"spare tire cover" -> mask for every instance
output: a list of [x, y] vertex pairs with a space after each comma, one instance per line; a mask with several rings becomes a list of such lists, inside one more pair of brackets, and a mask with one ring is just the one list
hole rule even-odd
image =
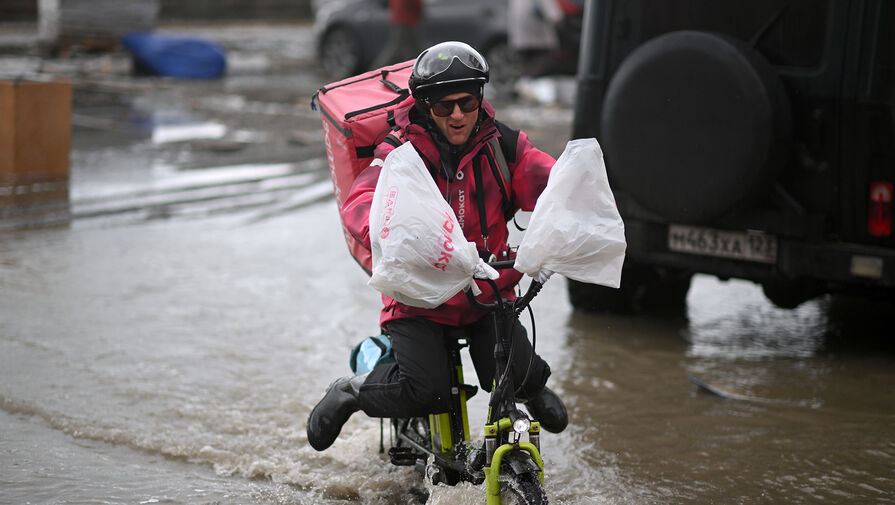
[[780, 171], [791, 143], [791, 123], [788, 99], [781, 83], [772, 67], [761, 55], [741, 41], [723, 35], [696, 31], [681, 31], [666, 34], [644, 43], [625, 59], [610, 82], [603, 106], [601, 130], [610, 173], [614, 183], [643, 206], [670, 221], [703, 223], [728, 211], [766, 189]]

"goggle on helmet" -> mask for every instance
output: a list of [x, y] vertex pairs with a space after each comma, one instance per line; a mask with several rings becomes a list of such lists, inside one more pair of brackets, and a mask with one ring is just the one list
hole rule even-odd
[[488, 63], [480, 53], [466, 43], [454, 41], [437, 44], [423, 51], [417, 58], [409, 80], [409, 85], [412, 95], [419, 100], [424, 100], [441, 88], [450, 88], [467, 85], [478, 86], [480, 96], [484, 85], [489, 81], [490, 71]]

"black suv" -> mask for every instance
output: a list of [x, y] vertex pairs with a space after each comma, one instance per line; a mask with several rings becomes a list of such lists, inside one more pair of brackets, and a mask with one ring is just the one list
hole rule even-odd
[[892, 198], [895, 175], [895, 2], [884, 0], [589, 0], [586, 6], [572, 137], [597, 137], [603, 146], [610, 178], [626, 228], [628, 247], [621, 289], [615, 290], [569, 281], [573, 306], [614, 311], [648, 311], [663, 307], [683, 305], [693, 272], [748, 279], [761, 284], [767, 297], [780, 307], [792, 307], [822, 293], [845, 292], [892, 298], [895, 293], [895, 237], [892, 233]]

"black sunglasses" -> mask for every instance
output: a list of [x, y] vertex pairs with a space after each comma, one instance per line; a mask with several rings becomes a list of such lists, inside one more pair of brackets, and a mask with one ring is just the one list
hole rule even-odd
[[455, 100], [444, 100], [433, 103], [429, 103], [430, 108], [434, 115], [441, 117], [448, 117], [453, 113], [455, 105], [459, 106], [460, 110], [464, 113], [469, 113], [478, 109], [480, 105], [480, 100], [474, 96], [468, 96]]

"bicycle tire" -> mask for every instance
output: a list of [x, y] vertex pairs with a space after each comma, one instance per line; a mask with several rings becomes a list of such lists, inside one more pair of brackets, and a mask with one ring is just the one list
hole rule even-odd
[[499, 478], [501, 498], [501, 505], [548, 505], [548, 498], [537, 474], [533, 473], [514, 474], [512, 473], [503, 474]]

